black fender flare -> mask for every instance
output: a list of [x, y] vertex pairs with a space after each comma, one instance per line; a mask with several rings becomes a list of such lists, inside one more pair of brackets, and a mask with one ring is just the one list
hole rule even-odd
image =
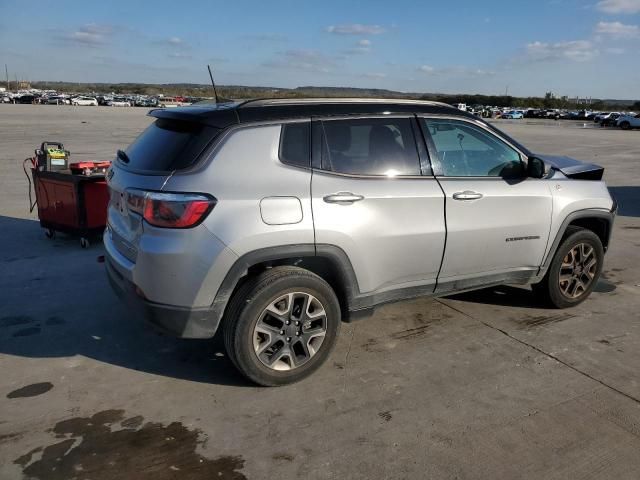
[[561, 242], [570, 224], [576, 220], [581, 219], [587, 219], [594, 218], [605, 221], [608, 225], [606, 237], [606, 241], [602, 243], [606, 253], [606, 251], [609, 243], [616, 211], [617, 204], [614, 200], [614, 206], [610, 211], [603, 209], [585, 209], [572, 212], [564, 219], [550, 247], [547, 252], [538, 274], [537, 277], [541, 279], [546, 273], [550, 265], [551, 261]]
[[347, 306], [350, 310], [355, 298], [359, 296], [359, 288], [354, 269], [346, 253], [338, 246], [326, 244], [295, 244], [281, 246], [269, 247], [256, 250], [247, 253], [238, 258], [227, 273], [217, 292], [211, 307], [210, 312], [212, 319], [218, 322], [222, 319], [227, 305], [238, 284], [247, 273], [250, 268], [261, 263], [299, 257], [308, 257], [323, 258], [330, 262], [340, 276], [340, 280], [346, 299]]

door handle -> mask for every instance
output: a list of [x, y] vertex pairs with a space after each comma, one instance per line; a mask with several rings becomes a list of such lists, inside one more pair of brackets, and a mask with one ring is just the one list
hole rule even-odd
[[466, 201], [467, 200], [474, 200], [482, 198], [484, 196], [480, 193], [479, 193], [472, 191], [470, 191], [466, 190], [468, 191], [458, 192], [453, 194], [453, 199], [458, 200]]
[[363, 200], [365, 197], [361, 195], [357, 195], [350, 192], [338, 192], [340, 193], [331, 194], [323, 197], [323, 200], [327, 203], [351, 204], [357, 201]]

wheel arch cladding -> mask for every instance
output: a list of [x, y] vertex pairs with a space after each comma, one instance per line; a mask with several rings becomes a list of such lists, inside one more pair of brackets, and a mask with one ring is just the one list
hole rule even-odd
[[597, 209], [586, 209], [573, 212], [566, 217], [558, 231], [552, 244], [546, 255], [542, 268], [542, 273], [548, 269], [550, 262], [565, 236], [570, 226], [585, 228], [594, 232], [600, 239], [606, 253], [608, 247], [615, 214], [614, 211], [609, 211]]
[[612, 226], [609, 220], [605, 218], [588, 216], [589, 217], [580, 217], [571, 221], [568, 226], [574, 226], [593, 231], [600, 239], [604, 249], [606, 251], [608, 247], [611, 228]]
[[344, 318], [348, 318], [348, 313], [353, 299], [359, 292], [356, 276], [350, 261], [343, 250], [336, 246], [326, 245], [300, 244], [265, 248], [250, 252], [239, 258], [228, 272], [219, 289], [212, 305], [212, 310], [222, 317], [228, 305], [229, 300], [248, 278], [265, 270], [272, 267], [287, 265], [297, 266], [308, 270], [319, 276], [331, 286], [339, 300]]

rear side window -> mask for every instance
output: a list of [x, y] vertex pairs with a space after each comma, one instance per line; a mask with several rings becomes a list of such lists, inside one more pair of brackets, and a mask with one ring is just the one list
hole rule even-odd
[[210, 141], [216, 137], [220, 129], [196, 123], [163, 119], [158, 119], [145, 130], [126, 150], [129, 161], [126, 166], [136, 170], [155, 171], [170, 171], [184, 169], [194, 164]]
[[420, 166], [418, 154], [410, 118], [371, 118], [370, 119], [334, 120], [323, 122], [325, 141], [323, 147], [322, 168], [334, 172], [361, 175], [393, 176], [402, 175], [420, 175]]
[[304, 167], [310, 167], [311, 163], [310, 154], [310, 122], [285, 124], [282, 127], [279, 157], [283, 163], [295, 166]]

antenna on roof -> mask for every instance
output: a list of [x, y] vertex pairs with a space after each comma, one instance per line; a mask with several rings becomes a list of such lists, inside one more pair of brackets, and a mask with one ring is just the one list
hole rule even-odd
[[214, 93], [216, 104], [220, 102], [219, 101], [217, 93], [215, 84], [210, 66], [211, 65], [207, 65], [208, 70], [212, 85]]

